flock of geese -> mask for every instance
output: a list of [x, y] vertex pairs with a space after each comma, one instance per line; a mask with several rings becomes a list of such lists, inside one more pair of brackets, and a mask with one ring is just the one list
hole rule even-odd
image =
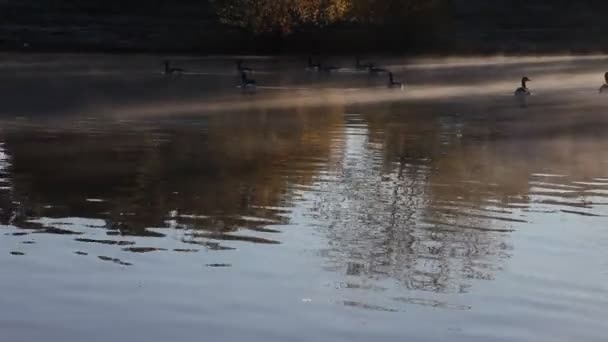
[[[387, 69], [378, 67], [372, 63], [361, 64], [360, 58], [357, 57], [355, 63], [355, 71], [366, 71], [371, 75], [378, 75], [383, 74], [387, 75], [388, 80], [387, 85], [390, 88], [404, 89], [405, 86], [403, 82], [396, 81], [393, 73]], [[244, 61], [240, 59], [236, 61], [236, 69], [240, 77], [240, 82], [239, 86], [243, 91], [254, 92], [257, 87], [257, 83], [255, 79], [250, 78], [250, 76], [255, 70], [244, 65]], [[323, 65], [319, 62], [313, 62], [312, 56], [308, 58], [308, 63], [305, 69], [310, 72], [329, 73], [335, 72], [341, 70], [342, 68], [335, 66], [327, 65]], [[172, 67], [170, 60], [165, 60], [163, 74], [168, 75], [180, 74], [185, 73], [185, 69]]]
[[[387, 87], [392, 88], [404, 89], [405, 84], [395, 80], [394, 75], [391, 71], [385, 68], [381, 68], [372, 63], [361, 63], [360, 58], [356, 56], [354, 69], [357, 71], [365, 71], [372, 75], [386, 74], [388, 78]], [[240, 76], [240, 83], [239, 87], [244, 91], [253, 92], [256, 90], [257, 84], [256, 80], [248, 76], [255, 71], [251, 68], [243, 65], [244, 61], [240, 59], [236, 61], [236, 69]], [[325, 73], [329, 73], [343, 69], [339, 67], [323, 65], [319, 62], [313, 62], [313, 58], [309, 56], [306, 71]], [[527, 77], [521, 78], [521, 86], [515, 90], [514, 95], [522, 101], [533, 94], [527, 86], [527, 83], [533, 81]], [[169, 60], [164, 60], [164, 75], [180, 74], [185, 72], [184, 69], [172, 67]], [[608, 92], [608, 72], [604, 74], [605, 82], [599, 89], [599, 93]]]

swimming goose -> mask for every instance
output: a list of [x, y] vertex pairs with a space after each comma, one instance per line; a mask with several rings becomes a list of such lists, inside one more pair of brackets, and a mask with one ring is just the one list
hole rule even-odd
[[249, 79], [246, 72], [242, 71], [244, 72], [241, 72], [241, 85], [240, 87], [244, 90], [255, 91], [255, 90], [257, 86], [257, 82], [253, 79]]
[[387, 69], [379, 68], [373, 65], [374, 64], [369, 64], [368, 66], [368, 70], [370, 74], [374, 74], [375, 75], [381, 73], [387, 73], [388, 71]]
[[178, 68], [173, 68], [170, 66], [170, 62], [169, 60], [165, 60], [164, 63], [164, 74], [168, 75], [176, 73], [183, 73], [184, 71], [184, 69]]
[[339, 70], [341, 68], [334, 66], [321, 66], [321, 71], [328, 73]]
[[243, 60], [242, 59], [238, 59], [236, 63], [238, 73], [239, 72], [253, 72], [253, 69], [249, 67], [245, 67], [241, 64], [243, 64]]
[[388, 75], [389, 79], [388, 86], [390, 88], [397, 88], [404, 89], [404, 85], [402, 82], [394, 81], [394, 77], [392, 72], [389, 72]]
[[371, 63], [361, 64], [360, 59], [358, 56], [354, 59], [356, 59], [355, 69], [358, 70], [368, 70], [373, 64]]
[[313, 63], [312, 57], [309, 57], [308, 59], [308, 63], [307, 70], [319, 71], [321, 68], [321, 64], [319, 63]]
[[527, 77], [523, 77], [521, 83], [523, 85], [515, 90], [515, 95], [518, 96], [530, 96], [531, 94], [530, 90], [527, 87], [527, 82], [529, 82], [532, 80]]
[[604, 76], [605, 77], [605, 81], [606, 83], [601, 86], [599, 90], [599, 93], [603, 93], [607, 91], [608, 91], [608, 72], [606, 72]]

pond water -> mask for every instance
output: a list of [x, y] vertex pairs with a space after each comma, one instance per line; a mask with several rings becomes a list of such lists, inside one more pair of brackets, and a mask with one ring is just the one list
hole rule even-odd
[[[407, 86], [404, 91], [385, 89], [385, 78], [346, 68], [327, 76], [305, 71], [297, 58], [250, 58], [259, 86], [254, 95], [239, 92], [232, 58], [175, 58], [188, 72], [182, 76], [161, 76], [160, 56], [1, 55], [0, 89], [4, 95], [0, 118], [0, 331], [2, 341], [385, 341], [605, 341], [608, 312], [608, 98], [597, 94], [607, 57], [578, 57], [382, 60]], [[534, 94], [524, 109], [511, 96], [523, 75], [529, 76]]]

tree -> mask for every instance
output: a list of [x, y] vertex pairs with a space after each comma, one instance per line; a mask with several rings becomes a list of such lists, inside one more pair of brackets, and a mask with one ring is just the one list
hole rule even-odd
[[404, 20], [407, 20], [415, 16], [420, 17], [424, 17], [430, 15], [444, 4], [446, 0], [350, 0], [350, 5], [351, 17], [358, 22], [383, 26], [387, 25], [402, 24]]
[[323, 26], [344, 19], [349, 12], [352, 0], [214, 0], [220, 19], [223, 23], [249, 29], [258, 34], [263, 33], [278, 33], [284, 35], [292, 32], [297, 28], [303, 25]]
[[277, 33], [286, 35], [303, 26], [311, 26], [322, 27], [335, 22], [345, 21], [356, 22], [362, 24], [403, 29], [414, 21], [429, 19], [433, 17], [441, 6], [446, 4], [448, 0], [213, 0], [220, 18], [223, 23], [251, 30], [255, 33]]

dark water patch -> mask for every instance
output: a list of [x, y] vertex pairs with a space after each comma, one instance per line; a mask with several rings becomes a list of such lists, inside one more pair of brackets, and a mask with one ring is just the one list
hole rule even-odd
[[201, 250], [195, 249], [181, 249], [177, 248], [179, 249], [173, 249], [174, 252], [185, 253], [196, 253], [200, 251]]
[[120, 231], [120, 236], [124, 236], [143, 237], [150, 237], [161, 238], [166, 236], [165, 234], [147, 229], [141, 229], [143, 230], [139, 230], [133, 231], [134, 230], [124, 231]]
[[126, 223], [114, 223], [109, 229], [114, 232], [118, 233], [121, 236], [147, 237], [156, 237], [161, 238], [167, 236], [164, 234], [159, 232], [153, 231], [147, 228], [139, 226], [124, 224]]
[[213, 263], [211, 264], [206, 264], [206, 267], [215, 268], [229, 268], [233, 266], [231, 264], [221, 263]]
[[[280, 220], [267, 218], [247, 216], [243, 216], [239, 217], [210, 217], [191, 219], [186, 220], [186, 222], [194, 220], [195, 224], [191, 225], [186, 225], [194, 229], [212, 231], [229, 231], [235, 229], [245, 229], [258, 232], [267, 233], [280, 233], [280, 231], [269, 226], [273, 225], [284, 224], [289, 220], [283, 219]], [[179, 215], [181, 221], [182, 215]], [[200, 223], [204, 220], [204, 224]]]
[[220, 243], [198, 240], [190, 239], [186, 239], [181, 241], [184, 243], [189, 244], [199, 245], [204, 246], [210, 250], [219, 251], [223, 251], [236, 250], [236, 248], [221, 245]]
[[268, 239], [257, 237], [250, 236], [236, 235], [221, 233], [199, 233], [194, 235], [195, 237], [216, 240], [232, 241], [247, 242], [258, 244], [280, 244], [280, 242], [275, 240]]
[[607, 215], [601, 215], [587, 212], [568, 210], [562, 209], [561, 212], [571, 214], [582, 216], [591, 217], [604, 217]]
[[77, 232], [66, 229], [52, 227], [48, 227], [35, 231], [34, 233], [39, 234], [43, 234], [64, 235], [82, 235], [85, 234], [81, 232]]
[[135, 245], [135, 242], [131, 241], [113, 240], [103, 240], [84, 238], [78, 238], [74, 241], [89, 243], [93, 243], [107, 245], [113, 245], [122, 246]]
[[159, 251], [166, 251], [168, 250], [163, 248], [147, 247], [130, 247], [122, 249], [125, 251], [136, 253], [139, 253], [144, 254], [142, 253], [147, 253]]
[[275, 234], [282, 233], [280, 230], [268, 228], [269, 227], [244, 227], [245, 229], [262, 233], [268, 233]]
[[128, 262], [123, 261], [117, 258], [113, 258], [105, 256], [98, 256], [98, 260], [99, 259], [103, 261], [111, 262], [122, 266], [132, 266], [132, 264]]

